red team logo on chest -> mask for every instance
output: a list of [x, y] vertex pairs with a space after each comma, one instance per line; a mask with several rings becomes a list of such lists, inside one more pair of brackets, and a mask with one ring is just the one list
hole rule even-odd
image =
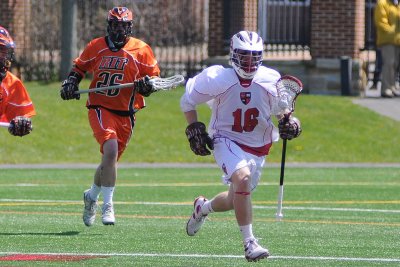
[[241, 92], [240, 95], [241, 102], [246, 105], [251, 101], [251, 92]]

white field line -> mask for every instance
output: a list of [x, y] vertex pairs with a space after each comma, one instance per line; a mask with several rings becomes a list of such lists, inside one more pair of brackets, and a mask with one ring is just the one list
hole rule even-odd
[[[358, 212], [362, 212], [381, 213], [400, 213], [400, 210], [391, 210], [371, 209], [351, 208], [335, 208], [315, 207], [300, 207], [284, 206], [283, 209], [286, 210], [308, 210], [329, 211], [333, 211]], [[266, 206], [253, 205], [253, 208], [258, 209], [276, 209], [276, 207]]]
[[[79, 253], [81, 254], [73, 253], [36, 253], [14, 252], [0, 252], [0, 255], [20, 254], [37, 255], [51, 255], [74, 256], [90, 256], [109, 257], [113, 257], [117, 256], [122, 257], [164, 257], [187, 258], [244, 258], [243, 255], [224, 255], [202, 254], [181, 254], [159, 253], [94, 253]], [[278, 256], [270, 256], [267, 260], [276, 260], [283, 259], [298, 260], [302, 260], [337, 261], [377, 262], [400, 262], [400, 259], [392, 258], [364, 258], [342, 257], [335, 257], [313, 256], [292, 256], [288, 255], [286, 256], [280, 255], [282, 256], [276, 255]]]
[[[311, 182], [306, 181], [302, 182], [289, 182], [285, 183], [285, 186], [358, 186], [383, 186], [381, 185], [390, 186], [400, 186], [400, 182], [385, 182], [384, 184], [381, 182]], [[186, 187], [196, 187], [200, 186], [204, 187], [209, 186], [225, 186], [220, 182], [165, 182], [163, 183], [119, 183], [118, 186], [129, 187]], [[57, 187], [65, 186], [67, 184], [62, 184], [58, 183], [56, 184], [34, 183], [6, 183], [1, 185], [1, 187], [34, 187], [38, 186]], [[276, 183], [266, 182], [260, 182], [257, 186], [276, 186]]]
[[[400, 210], [375, 209], [350, 208], [340, 208], [318, 207], [291, 206], [285, 206], [284, 209], [287, 210], [310, 210], [329, 211], [352, 212], [359, 212], [382, 213], [400, 213]], [[37, 204], [42, 203], [60, 203], [74, 205], [81, 205], [82, 201], [55, 200], [42, 200], [20, 199], [0, 199], [0, 207], [2, 202], [9, 203], [33, 203]], [[135, 201], [129, 202], [119, 201], [115, 201], [114, 204], [137, 205], [162, 206], [192, 206], [192, 203], [182, 202], [149, 202]], [[265, 209], [272, 210], [276, 209], [276, 206], [254, 205], [253, 206], [254, 209]]]
[[[400, 168], [400, 163], [355, 163], [333, 162], [313, 162], [309, 163], [293, 162], [286, 162], [285, 167], [292, 168]], [[98, 163], [73, 163], [61, 164], [55, 163], [53, 164], [40, 163], [36, 164], [0, 164], [0, 169], [95, 169], [98, 167]], [[137, 162], [139, 163], [119, 163], [117, 168], [153, 168], [210, 168], [219, 169], [215, 163], [144, 163]], [[279, 168], [281, 163], [273, 163], [267, 162], [264, 168]]]

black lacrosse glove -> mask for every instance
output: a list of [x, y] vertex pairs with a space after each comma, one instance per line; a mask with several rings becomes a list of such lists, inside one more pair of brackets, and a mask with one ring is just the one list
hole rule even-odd
[[66, 80], [63, 81], [61, 86], [60, 95], [63, 100], [67, 100], [74, 99], [79, 100], [80, 98], [80, 94], [74, 93], [79, 90], [78, 87], [82, 77], [81, 75], [75, 72], [71, 72]]
[[209, 151], [214, 149], [214, 147], [213, 140], [211, 139], [206, 130], [206, 126], [201, 122], [195, 122], [189, 125], [188, 125], [185, 132], [189, 141], [191, 150], [197, 155], [204, 156], [209, 155], [212, 153]]
[[10, 126], [9, 124], [8, 130], [11, 135], [23, 137], [22, 136], [29, 134], [32, 130], [32, 123], [30, 118], [25, 117], [21, 116], [18, 116], [16, 117], [10, 121]]
[[135, 81], [134, 80], [134, 85], [136, 92], [137, 92], [143, 96], [147, 97], [151, 95], [154, 91], [155, 92], [154, 86], [148, 81], [150, 81], [150, 77], [146, 75], [146, 76], [142, 78]]
[[301, 134], [302, 130], [301, 127], [300, 122], [296, 117], [290, 116], [289, 118], [285, 117], [280, 120], [278, 124], [279, 132], [281, 138], [284, 139], [290, 140], [297, 137]]

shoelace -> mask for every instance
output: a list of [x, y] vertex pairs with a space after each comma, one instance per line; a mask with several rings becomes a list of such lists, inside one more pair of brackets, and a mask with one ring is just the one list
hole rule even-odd
[[108, 209], [104, 211], [104, 214], [107, 215], [112, 214], [111, 210], [109, 209]]
[[197, 219], [196, 217], [196, 222], [199, 222], [205, 220], [205, 219], [207, 215], [203, 215], [199, 216]]
[[90, 209], [92, 212], [96, 211], [96, 206], [95, 205], [91, 205], [90, 208]]
[[96, 201], [91, 200], [90, 197], [87, 197], [88, 201], [89, 199], [89, 202], [88, 206], [90, 207], [85, 206], [86, 209], [92, 211], [92, 212], [96, 211], [97, 205], [96, 206]]
[[252, 246], [252, 248], [255, 248], [259, 246], [257, 242], [257, 239], [251, 239], [244, 245], [245, 247], [246, 252], [249, 248], [250, 250], [250, 246]]
[[103, 214], [107, 215], [112, 214], [112, 206], [108, 205], [107, 205], [105, 209], [103, 210]]

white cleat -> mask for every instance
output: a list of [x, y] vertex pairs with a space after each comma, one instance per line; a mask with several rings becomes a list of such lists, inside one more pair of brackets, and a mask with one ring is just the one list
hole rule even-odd
[[83, 221], [86, 226], [92, 226], [95, 220], [96, 212], [98, 204], [97, 200], [95, 201], [90, 198], [89, 191], [91, 189], [89, 189], [85, 191], [84, 192], [83, 198], [84, 202]]
[[195, 199], [194, 204], [194, 210], [192, 215], [188, 221], [186, 227], [186, 231], [189, 236], [193, 236], [199, 231], [203, 224], [207, 216], [208, 215], [203, 215], [201, 211], [201, 208], [207, 200], [207, 199], [202, 196], [200, 196]]
[[102, 223], [105, 225], [114, 225], [115, 223], [115, 217], [114, 213], [113, 204], [109, 203], [104, 203], [102, 209]]
[[268, 250], [262, 247], [258, 244], [257, 239], [253, 238], [244, 243], [245, 253], [245, 259], [246, 257], [247, 261], [252, 262], [258, 261], [261, 259], [269, 257], [270, 255]]

